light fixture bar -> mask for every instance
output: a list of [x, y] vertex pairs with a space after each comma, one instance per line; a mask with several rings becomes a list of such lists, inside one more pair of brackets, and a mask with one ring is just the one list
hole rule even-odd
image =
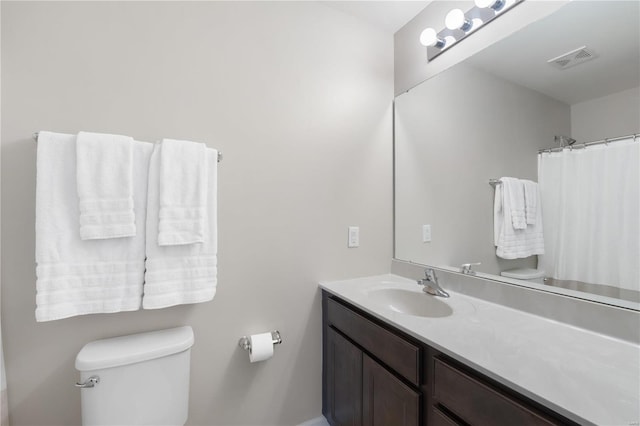
[[427, 47], [427, 58], [429, 62], [451, 47], [479, 29], [525, 0], [475, 0], [475, 6], [465, 12], [459, 9], [454, 9], [447, 14], [445, 28], [438, 32], [431, 28], [425, 29], [421, 35], [420, 42]]

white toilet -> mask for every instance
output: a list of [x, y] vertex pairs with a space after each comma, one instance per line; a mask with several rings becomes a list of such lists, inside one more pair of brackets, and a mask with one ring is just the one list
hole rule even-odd
[[190, 351], [194, 341], [193, 331], [190, 326], [169, 329], [94, 341], [85, 345], [76, 357], [75, 368], [81, 372], [81, 379], [77, 386], [81, 387], [82, 425], [185, 425], [188, 415], [190, 360]]
[[536, 269], [528, 268], [519, 268], [517, 269], [508, 270], [500, 272], [502, 276], [515, 279], [524, 280], [541, 284], [544, 284], [545, 271]]

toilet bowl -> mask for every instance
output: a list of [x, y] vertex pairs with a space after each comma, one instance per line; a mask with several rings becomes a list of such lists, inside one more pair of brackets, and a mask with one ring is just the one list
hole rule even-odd
[[503, 271], [499, 274], [505, 277], [528, 281], [537, 283], [544, 284], [545, 271], [536, 269], [528, 268], [519, 268], [515, 269]]
[[75, 368], [80, 371], [81, 378], [77, 386], [81, 388], [82, 425], [185, 425], [188, 414], [190, 360], [190, 349], [194, 341], [193, 329], [186, 326], [176, 328], [94, 341], [84, 346], [76, 356]]

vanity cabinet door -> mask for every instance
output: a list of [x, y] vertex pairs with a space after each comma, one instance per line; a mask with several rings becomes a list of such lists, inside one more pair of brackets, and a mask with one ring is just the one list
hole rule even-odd
[[420, 394], [405, 384], [367, 355], [363, 355], [363, 380], [362, 384], [363, 390], [363, 424], [369, 426], [419, 426], [419, 414]]
[[432, 424], [429, 426], [461, 426], [461, 424], [456, 421], [439, 409], [433, 406]]
[[327, 346], [325, 352], [326, 358], [326, 395], [327, 399], [325, 416], [332, 426], [362, 426], [362, 364], [363, 354], [361, 350], [356, 347], [332, 328], [327, 328], [326, 342]]

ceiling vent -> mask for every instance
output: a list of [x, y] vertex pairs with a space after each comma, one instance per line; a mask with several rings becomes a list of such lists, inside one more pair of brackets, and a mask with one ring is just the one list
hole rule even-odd
[[558, 69], [566, 69], [583, 63], [597, 57], [597, 55], [594, 51], [584, 46], [581, 47], [547, 61], [547, 63]]

